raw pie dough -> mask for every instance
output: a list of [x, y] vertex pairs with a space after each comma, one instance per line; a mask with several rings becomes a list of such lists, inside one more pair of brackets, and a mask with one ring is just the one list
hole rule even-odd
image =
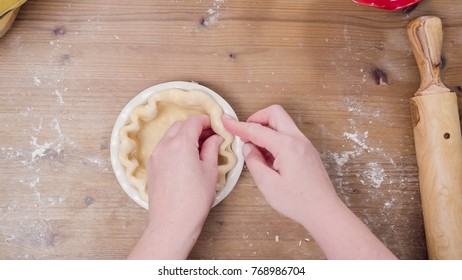
[[129, 183], [137, 189], [142, 199], [148, 201], [147, 186], [147, 177], [145, 164], [157, 144], [171, 125], [176, 121], [186, 119], [193, 115], [206, 114], [210, 117], [212, 130], [224, 138], [224, 140], [219, 149], [217, 190], [221, 190], [226, 183], [226, 174], [236, 165], [237, 159], [231, 148], [234, 136], [225, 130], [222, 123], [221, 118], [223, 111], [220, 105], [208, 94], [198, 90], [185, 91], [180, 89], [168, 89], [154, 94], [148, 99], [147, 103], [134, 108], [130, 115], [128, 123], [119, 130], [119, 137], [120, 141], [119, 150], [119, 160], [125, 169], [125, 174]]

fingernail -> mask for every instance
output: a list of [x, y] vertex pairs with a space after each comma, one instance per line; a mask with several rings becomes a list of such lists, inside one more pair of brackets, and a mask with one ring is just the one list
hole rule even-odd
[[248, 157], [246, 156], [251, 152], [251, 148], [249, 144], [244, 144], [243, 149], [242, 147], [242, 152], [244, 156], [244, 157]]

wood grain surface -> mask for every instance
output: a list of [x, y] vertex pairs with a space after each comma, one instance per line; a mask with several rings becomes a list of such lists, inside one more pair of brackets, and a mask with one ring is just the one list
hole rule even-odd
[[[110, 134], [118, 114], [128, 101], [144, 89], [158, 83], [176, 80], [195, 81], [216, 91], [232, 105], [240, 119], [245, 119], [255, 111], [274, 103], [282, 104], [320, 152], [339, 196], [400, 259], [427, 259], [409, 102], [419, 86], [420, 78], [407, 38], [406, 27], [410, 20], [422, 15], [435, 15], [442, 18], [444, 27], [442, 79], [451, 90], [458, 93], [461, 109], [462, 75], [462, 2], [447, 0], [425, 0], [413, 10], [389, 12], [358, 5], [348, 0], [190, 0], [166, 1], [134, 0], [130, 1], [98, 0], [67, 1], [57, 0], [29, 0], [22, 8], [13, 26], [0, 42], [0, 259], [122, 259], [126, 257], [146, 226], [147, 212], [135, 204], [121, 189], [113, 173], [109, 157]], [[258, 191], [248, 171], [244, 171], [233, 192], [211, 212], [199, 240], [190, 255], [190, 259], [321, 259], [326, 258], [310, 235], [302, 227], [272, 210]]]

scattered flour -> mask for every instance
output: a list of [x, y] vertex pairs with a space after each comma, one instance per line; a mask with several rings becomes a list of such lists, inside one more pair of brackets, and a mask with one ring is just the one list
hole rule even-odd
[[357, 144], [364, 150], [369, 150], [369, 148], [365, 143], [365, 139], [369, 138], [368, 137], [368, 131], [366, 131], [362, 137], [358, 135], [358, 131], [354, 134], [346, 132], [342, 135], [347, 139], [350, 140]]
[[[356, 130], [354, 133], [348, 132], [344, 132], [343, 136], [345, 140], [349, 141], [353, 143], [353, 149], [338, 153], [326, 152], [322, 154], [322, 158], [333, 159], [335, 163], [334, 168], [337, 176], [341, 177], [349, 170], [348, 166], [344, 166], [351, 160], [361, 156], [365, 153], [374, 153], [374, 156], [385, 158], [390, 160], [390, 162], [394, 163], [390, 157], [384, 153], [382, 148], [369, 147], [372, 145], [368, 143], [369, 132], [367, 131], [361, 133]], [[369, 185], [375, 188], [380, 188], [380, 187], [386, 176], [385, 171], [378, 162], [366, 163], [366, 169], [363, 174], [357, 174], [358, 177], [364, 178], [359, 181], [364, 185]], [[353, 119], [350, 123], [354, 124]]]
[[207, 11], [207, 15], [204, 19], [203, 21], [203, 25], [206, 26], [206, 27], [216, 23], [218, 21], [220, 14], [219, 15], [220, 5], [221, 5], [225, 3], [225, 0], [214, 0], [211, 7], [209, 7]]
[[[42, 175], [49, 175], [42, 170], [42, 160], [44, 159], [47, 165], [53, 165], [52, 170], [58, 170], [60, 161], [65, 160], [64, 149], [70, 150], [78, 148], [77, 143], [65, 135], [62, 130], [60, 125], [60, 121], [57, 116], [50, 119], [49, 116], [43, 116], [34, 111], [31, 107], [28, 107], [18, 114], [21, 116], [20, 120], [30, 123], [30, 128], [23, 132], [29, 137], [29, 142], [24, 143], [17, 147], [14, 145], [3, 145], [0, 149], [0, 162], [16, 162], [21, 164], [26, 171], [18, 171], [21, 177], [17, 179], [18, 184], [31, 190], [29, 196], [24, 197], [25, 201], [34, 205], [39, 209], [39, 214], [41, 213], [41, 209], [63, 203], [68, 194], [64, 192], [57, 195], [43, 195], [40, 189], [42, 182]], [[103, 158], [91, 157], [88, 162], [99, 167], [103, 171], [108, 171], [108, 163]], [[10, 205], [1, 208], [9, 210], [2, 214], [8, 218], [8, 213], [15, 210], [18, 203], [23, 203], [25, 202], [11, 201]], [[14, 183], [14, 179], [11, 183]]]
[[64, 88], [63, 90], [56, 90], [53, 92], [53, 96], [54, 94], [57, 98], [57, 102], [58, 100], [59, 105], [63, 105], [64, 104], [64, 100], [63, 95], [67, 92], [68, 88]]
[[36, 176], [29, 184], [29, 187], [32, 188], [36, 188], [38, 183], [40, 182], [40, 177]]
[[[323, 157], [331, 159], [335, 162], [334, 168], [336, 171], [337, 176], [341, 177], [349, 170], [349, 166], [345, 165], [351, 160], [360, 157], [365, 154], [372, 154], [374, 158], [383, 159], [394, 166], [396, 166], [395, 162], [392, 157], [385, 152], [383, 148], [376, 143], [372, 143], [369, 139], [369, 131], [360, 132], [356, 124], [356, 119], [361, 118], [365, 118], [369, 119], [369, 124], [373, 124], [373, 121], [381, 120], [380, 111], [372, 111], [364, 106], [364, 102], [360, 101], [354, 96], [346, 96], [344, 100], [348, 112], [352, 113], [353, 118], [348, 119], [351, 131], [345, 131], [343, 134], [344, 139], [351, 142], [353, 144], [353, 148], [339, 153], [330, 151], [323, 153]], [[364, 185], [369, 185], [376, 189], [381, 187], [382, 184], [387, 176], [385, 170], [378, 161], [366, 163], [366, 170], [361, 174], [356, 174], [356, 176], [361, 178], [360, 183]], [[349, 41], [349, 35], [346, 26], [344, 29], [345, 40]], [[359, 71], [363, 72], [365, 70], [362, 69]]]
[[[342, 154], [334, 153], [333, 153], [330, 155], [334, 160], [336, 162], [337, 166], [342, 166], [346, 163], [351, 159], [356, 157], [362, 154], [362, 152], [361, 150], [357, 150], [355, 151], [347, 151], [340, 153]], [[338, 175], [344, 175], [339, 173]]]
[[36, 86], [40, 86], [42, 84], [41, 80], [37, 77], [34, 77], [34, 83]]
[[[344, 99], [348, 112], [352, 112], [354, 116], [359, 117], [363, 117], [370, 118], [369, 124], [373, 122], [371, 121], [378, 119], [380, 116], [381, 111], [372, 111], [371, 113], [370, 109], [365, 106], [363, 101], [356, 100], [358, 99], [353, 96], [348, 96], [344, 98]], [[365, 70], [361, 69], [360, 71], [361, 73]], [[365, 79], [365, 77], [362, 78]]]
[[5, 147], [1, 147], [0, 150], [2, 154], [2, 158], [0, 160], [4, 161], [17, 159], [19, 158], [23, 158], [25, 157], [24, 152], [23, 150], [17, 149], [11, 146], [7, 146]]
[[[61, 130], [58, 119], [56, 118], [52, 119], [49, 125], [50, 125], [51, 130], [55, 132], [55, 139], [46, 141], [43, 143], [39, 143], [38, 137], [43, 128], [43, 117], [41, 117], [37, 126], [32, 126], [31, 129], [30, 141], [29, 142], [31, 148], [28, 152], [24, 149], [15, 149], [12, 147], [5, 148], [1, 148], [2, 153], [7, 152], [7, 157], [12, 159], [14, 153], [14, 158], [22, 157], [21, 163], [26, 167], [31, 167], [35, 165], [40, 159], [44, 157], [48, 157], [52, 158], [61, 154], [63, 150], [63, 145], [68, 145], [74, 147], [76, 146], [75, 142], [67, 137], [65, 137]], [[28, 153], [31, 156], [27, 156]]]
[[[365, 177], [371, 182], [373, 187], [375, 188], [379, 188], [384, 180], [385, 180], [386, 174], [385, 176], [385, 171], [378, 163], [375, 162], [366, 164], [367, 168], [367, 169], [364, 173]], [[365, 183], [362, 179], [361, 182], [364, 186], [366, 184]]]
[[45, 156], [46, 156], [46, 152], [49, 150], [53, 143], [47, 142], [41, 145], [37, 143], [37, 137], [31, 136], [31, 140], [30, 143], [33, 148], [31, 152], [31, 157], [30, 161], [23, 161], [24, 166], [28, 166], [39, 161], [39, 159]]
[[20, 115], [25, 118], [26, 118], [30, 115], [34, 108], [32, 107], [26, 107], [26, 109], [20, 112]]
[[392, 207], [396, 199], [394, 198], [393, 198], [389, 201], [385, 201], [384, 204], [383, 208], [386, 209], [388, 209]]
[[362, 134], [364, 135], [359, 135], [357, 131], [354, 134], [346, 132], [342, 135], [348, 140], [350, 140], [359, 145], [359, 147], [355, 147], [355, 149], [351, 151], [345, 151], [339, 154], [337, 153], [331, 153], [330, 155], [334, 160], [336, 164], [340, 167], [347, 163], [349, 160], [357, 157], [363, 154], [365, 150], [369, 150], [369, 148], [365, 143], [365, 142], [368, 137], [368, 131], [367, 131]]
[[[393, 207], [405, 203], [403, 199], [415, 200], [412, 194], [396, 195], [402, 187], [416, 186], [418, 178], [412, 175], [417, 173], [417, 168], [404, 163], [396, 162], [383, 145], [381, 139], [371, 138], [372, 130], [367, 130], [368, 124], [372, 127], [374, 123], [392, 125], [380, 110], [367, 106], [359, 97], [367, 98], [367, 93], [362, 93], [361, 83], [359, 79], [351, 89], [356, 94], [345, 96], [344, 101], [346, 110], [351, 114], [351, 118], [347, 119], [350, 125], [341, 135], [345, 143], [341, 151], [326, 151], [322, 155], [326, 163], [326, 167], [332, 176], [332, 180], [339, 195], [347, 206], [354, 206], [353, 203], [360, 203], [366, 205], [374, 205], [372, 210], [368, 207], [364, 207], [361, 211], [360, 216], [364, 222], [371, 227], [380, 228], [383, 232], [380, 239], [387, 244], [387, 239], [396, 240], [395, 224], [405, 224], [409, 219], [408, 213], [403, 213], [402, 207]], [[363, 184], [364, 188], [359, 189], [353, 184]], [[406, 234], [414, 234], [410, 228]], [[354, 195], [359, 191], [362, 195]], [[361, 202], [356, 201], [360, 196]], [[361, 68], [360, 75], [364, 74]], [[347, 41], [349, 34], [345, 35]], [[360, 121], [362, 126], [358, 125]], [[337, 137], [331, 139], [339, 139]]]
[[82, 163], [97, 167], [103, 172], [108, 172], [109, 170], [108, 166], [109, 164], [107, 159], [101, 157], [93, 156], [94, 157], [89, 157], [84, 159], [81, 161]]

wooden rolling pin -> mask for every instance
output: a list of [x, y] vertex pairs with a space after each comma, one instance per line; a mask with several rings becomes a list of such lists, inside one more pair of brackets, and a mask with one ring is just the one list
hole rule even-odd
[[457, 98], [456, 94], [450, 91], [442, 82], [440, 77], [442, 41], [443, 37], [441, 20], [437, 17], [425, 16], [413, 20], [408, 26], [408, 34], [410, 42], [421, 76], [421, 82], [420, 87], [414, 97], [410, 101], [417, 159], [424, 221], [428, 254], [430, 259], [462, 259], [462, 141]]

